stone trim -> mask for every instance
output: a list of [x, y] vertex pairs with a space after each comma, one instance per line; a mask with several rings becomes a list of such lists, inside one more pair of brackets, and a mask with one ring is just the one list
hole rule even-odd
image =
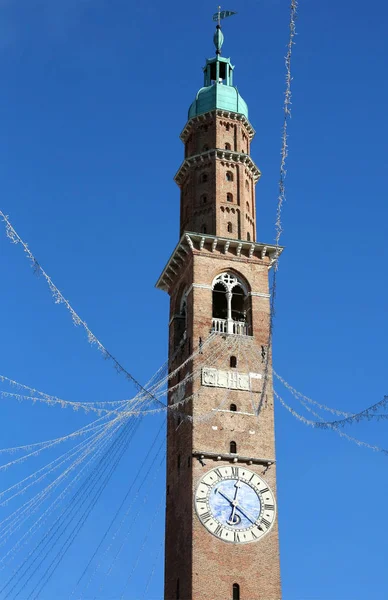
[[235, 463], [240, 462], [250, 464], [258, 464], [268, 466], [276, 463], [275, 459], [260, 458], [243, 456], [236, 454], [217, 453], [204, 451], [197, 451], [193, 450], [192, 456], [196, 457], [200, 460], [206, 458], [221, 461], [221, 460]]
[[248, 119], [244, 115], [237, 113], [224, 110], [218, 109], [194, 117], [189, 120], [186, 124], [180, 135], [180, 138], [184, 144], [190, 134], [191, 128], [194, 123], [208, 121], [209, 117], [213, 117], [215, 116], [227, 118], [233, 120], [240, 121], [245, 127], [247, 129], [250, 141], [252, 140], [255, 134], [255, 131]]
[[249, 171], [254, 182], [257, 183], [261, 175], [261, 172], [248, 154], [243, 153], [231, 150], [221, 149], [210, 149], [210, 150], [188, 157], [184, 160], [176, 174], [174, 179], [178, 186], [182, 185], [187, 174], [191, 167], [205, 162], [205, 160], [213, 158], [221, 160], [224, 160], [244, 165]]
[[[224, 256], [238, 260], [264, 260], [266, 256], [269, 256], [270, 262], [263, 263], [270, 269], [271, 268], [276, 256], [280, 256], [284, 248], [279, 246], [227, 238], [218, 237], [211, 235], [189, 232], [185, 232], [172, 253], [168, 262], [158, 280], [156, 284], [157, 288], [168, 292], [185, 265], [190, 255], [204, 250], [214, 252], [217, 248]], [[253, 296], [269, 297], [269, 295], [258, 292], [249, 292]], [[216, 253], [213, 258], [223, 258]], [[199, 287], [202, 284], [192, 284]]]

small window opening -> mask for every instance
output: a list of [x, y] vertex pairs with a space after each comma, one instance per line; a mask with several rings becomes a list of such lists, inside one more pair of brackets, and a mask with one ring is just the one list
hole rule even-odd
[[250, 232], [247, 232], [247, 241], [251, 241], [251, 237]]
[[225, 125], [226, 131], [229, 131], [230, 129], [230, 124], [226, 123]]
[[177, 459], [177, 467], [179, 471], [181, 464], [181, 458], [180, 454], [178, 454]]
[[232, 454], [236, 454], [237, 452], [237, 445], [235, 441], [231, 441], [230, 444], [230, 453]]
[[205, 224], [204, 223], [201, 227], [201, 232], [205, 234], [207, 233], [207, 229]]
[[227, 319], [227, 302], [226, 289], [222, 283], [218, 283], [214, 285], [213, 292], [212, 297], [213, 295], [213, 317], [219, 319]]
[[208, 174], [206, 173], [202, 173], [200, 177], [200, 182], [203, 183], [207, 182], [208, 180]]
[[248, 180], [245, 181], [245, 186], [248, 191], [250, 189], [250, 185]]
[[226, 180], [232, 182], [233, 180], [233, 173], [229, 171], [227, 171], [226, 174]]
[[206, 144], [205, 144], [202, 149], [203, 153], [204, 152], [209, 150], [209, 146]]
[[225, 143], [225, 149], [227, 150], [231, 150], [231, 146], [230, 143]]
[[232, 299], [231, 306], [232, 316], [233, 320], [242, 322], [246, 322], [246, 314], [245, 307], [244, 303], [245, 297], [244, 291], [240, 285], [236, 285], [233, 289], [232, 294]]
[[187, 466], [190, 467], [191, 463], [191, 457], [189, 456], [188, 455]]
[[[176, 600], [179, 600], [180, 598], [180, 581], [178, 577], [176, 584]], [[239, 596], [237, 597], [237, 600], [239, 600]], [[235, 600], [234, 596], [233, 599], [234, 600]]]
[[233, 593], [232, 600], [240, 600], [240, 588], [239, 584], [235, 583], [234, 582], [232, 589]]
[[233, 231], [233, 227], [231, 222], [228, 222], [227, 227], [227, 231], [230, 233], [234, 232]]
[[204, 194], [201, 197], [201, 203], [203, 204], [207, 203], [207, 196], [208, 195]]
[[228, 193], [226, 198], [228, 202], [233, 202], [233, 195], [230, 193]]
[[246, 209], [249, 214], [250, 211], [250, 207], [249, 202], [246, 202]]
[[237, 366], [237, 360], [236, 356], [231, 356], [230, 359], [230, 367], [232, 368], [236, 368]]
[[169, 495], [170, 487], [171, 486], [167, 485], [167, 490], [166, 494]]
[[230, 407], [230, 411], [235, 412], [237, 411], [237, 407], [236, 404], [231, 404]]

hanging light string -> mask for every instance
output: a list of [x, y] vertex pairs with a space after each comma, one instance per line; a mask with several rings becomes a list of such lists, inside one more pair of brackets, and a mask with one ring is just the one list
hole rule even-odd
[[118, 373], [124, 374], [126, 378], [134, 384], [136, 388], [144, 393], [148, 400], [153, 402], [155, 399], [122, 365], [104, 346], [92, 332], [83, 319], [78, 315], [69, 302], [55, 285], [50, 277], [42, 267], [30, 250], [28, 246], [21, 238], [12, 225], [8, 217], [0, 209], [0, 216], [6, 224], [6, 234], [13, 244], [21, 244], [25, 253], [32, 265], [34, 272], [43, 276], [47, 283], [56, 304], [64, 304], [71, 315], [73, 322], [76, 326], [82, 326], [86, 333], [88, 341], [91, 345], [95, 345], [101, 353], [105, 359], [109, 360], [113, 363], [115, 368]]
[[160, 557], [163, 551], [164, 547], [164, 542], [163, 540], [160, 544], [156, 555], [152, 566], [151, 571], [146, 584], [143, 595], [141, 600], [147, 600], [149, 588], [153, 579], [157, 565], [158, 565]]
[[272, 355], [272, 342], [275, 311], [275, 305], [277, 289], [277, 275], [279, 260], [281, 249], [280, 244], [281, 236], [283, 231], [282, 222], [282, 212], [283, 206], [286, 200], [286, 190], [285, 186], [286, 172], [286, 163], [288, 155], [288, 123], [291, 116], [291, 104], [292, 94], [291, 89], [292, 75], [291, 68], [292, 50], [295, 43], [294, 39], [296, 35], [296, 23], [298, 3], [297, 0], [291, 0], [290, 7], [289, 30], [289, 37], [285, 59], [286, 74], [285, 79], [286, 84], [285, 88], [283, 108], [284, 117], [283, 122], [281, 140], [281, 156], [276, 215], [275, 226], [275, 243], [276, 247], [275, 254], [273, 261], [273, 271], [271, 291], [270, 310], [268, 340], [262, 390], [256, 412], [258, 415], [262, 407], [266, 392], [269, 376], [270, 363]]
[[155, 511], [152, 519], [149, 525], [148, 529], [141, 545], [138, 551], [137, 556], [135, 560], [131, 570], [129, 574], [124, 587], [120, 596], [120, 600], [124, 600], [124, 595], [129, 585], [133, 575], [139, 563], [141, 555], [143, 553], [151, 533], [153, 531], [156, 521], [163, 506], [165, 502], [164, 494], [162, 497]]
[[118, 422], [118, 416], [113, 422], [109, 423], [105, 430], [101, 433], [85, 448], [83, 453], [61, 473], [58, 477], [39, 493], [9, 516], [3, 522], [8, 521], [12, 518], [7, 530], [2, 532], [2, 536], [8, 535], [20, 528], [21, 524], [31, 517], [41, 506], [51, 493], [80, 465], [80, 469], [63, 490], [32, 525], [29, 529], [16, 543], [0, 560], [1, 565], [10, 554], [14, 554], [25, 540], [27, 539], [44, 524], [48, 517], [66, 496], [74, 485], [80, 480], [84, 473], [98, 456], [103, 452], [113, 436], [118, 432], [123, 425], [125, 421]]
[[334, 409], [327, 406], [319, 403], [299, 392], [294, 388], [286, 381], [273, 369], [273, 374], [286, 388], [295, 398], [304, 400], [304, 401], [330, 413], [335, 414], [339, 416], [349, 417], [353, 416], [352, 413], [345, 412], [340, 410]]
[[388, 404], [388, 396], [384, 396], [382, 400], [357, 413], [350, 413], [331, 408], [323, 404], [317, 402], [299, 392], [273, 370], [274, 375], [286, 388], [295, 398], [302, 402], [302, 401], [315, 406], [320, 409], [345, 418], [334, 421], [326, 421], [322, 418], [322, 422], [316, 424], [316, 427], [323, 428], [329, 427], [331, 426], [340, 427], [364, 420], [388, 420], [388, 414], [376, 414], [377, 410], [387, 408]]
[[[76, 411], [78, 406], [82, 408], [86, 406], [87, 408], [102, 407], [106, 406], [111, 407], [120, 405], [124, 400], [112, 401], [90, 402], [77, 402], [65, 400], [38, 390], [9, 378], [3, 375], [0, 375], [0, 381], [8, 384], [13, 387], [31, 392], [35, 396], [40, 396], [42, 399], [36, 398], [37, 401], [44, 399], [46, 399], [51, 402], [66, 405], [74, 406]], [[0, 390], [0, 395], [7, 396], [10, 395]], [[26, 398], [30, 399], [32, 396], [23, 396], [22, 394], [21, 399]]]
[[[93, 462], [94, 452], [98, 456], [123, 424], [123, 420], [126, 416], [124, 412], [121, 417], [115, 417], [112, 421], [108, 422], [102, 433], [96, 436], [87, 444], [84, 452], [55, 480], [42, 491], [33, 498], [18, 509], [3, 521], [3, 523], [11, 521], [3, 532], [3, 536], [8, 536], [10, 533], [10, 528], [14, 530], [20, 527], [22, 523], [38, 510], [49, 494], [53, 492], [69, 475], [72, 471], [85, 462], [82, 468], [50, 506], [49, 506], [41, 517], [31, 526], [29, 530], [15, 545], [0, 562], [1, 563], [12, 551], [17, 549], [23, 539], [33, 534], [35, 530], [42, 525], [49, 515], [81, 477], [83, 473], [88, 467], [89, 463]], [[146, 385], [153, 385], [163, 374], [165, 366], [164, 364], [150, 380]], [[105, 420], [105, 416], [98, 420]]]
[[[108, 578], [112, 572], [123, 549], [127, 541], [132, 530], [132, 527], [137, 521], [141, 512], [141, 505], [133, 519], [130, 520], [129, 526], [123, 539], [112, 560], [108, 569], [105, 573], [104, 578], [101, 583], [97, 593], [100, 598], [105, 586], [106, 582]], [[166, 459], [165, 451], [157, 467], [153, 480], [155, 480], [160, 470], [165, 463]], [[118, 533], [122, 531], [122, 526], [126, 519], [131, 509], [128, 509], [121, 523], [121, 527], [116, 529], [116, 534], [112, 540], [112, 544]], [[143, 501], [143, 505], [147, 503], [150, 495], [153, 492], [152, 485], [151, 488], [144, 497]], [[165, 502], [164, 494], [161, 502]]]
[[[127, 500], [129, 497], [132, 505], [137, 497], [142, 486], [145, 482], [154, 466], [158, 456], [164, 445], [162, 442], [158, 447], [159, 439], [163, 432], [166, 424], [165, 420], [163, 420], [160, 428], [153, 440], [151, 445], [136, 474], [133, 478], [125, 495], [104, 533], [104, 534], [97, 547], [84, 569], [75, 586], [69, 599], [73, 598], [75, 593], [86, 574], [89, 568], [98, 554]], [[84, 592], [88, 589], [96, 571], [100, 568], [101, 564], [104, 560], [105, 555], [110, 551], [111, 543], [103, 554], [100, 560], [97, 564], [89, 580]], [[130, 498], [134, 485], [142, 478], [143, 481], [136, 494], [135, 498]], [[147, 470], [146, 466], [156, 448], [156, 452], [150, 462]], [[119, 529], [122, 527], [120, 523]]]
[[[361, 447], [365, 447], [374, 451], [379, 452], [387, 456], [388, 456], [388, 450], [380, 447], [376, 445], [372, 445], [351, 436], [341, 431], [339, 431], [337, 427], [333, 426], [327, 428], [335, 432], [339, 435]], [[281, 396], [274, 390], [274, 395], [277, 400], [279, 400], [280, 404], [298, 420], [304, 424], [311, 427], [316, 428], [318, 423], [314, 421], [307, 419], [287, 404]], [[311, 408], [306, 406], [308, 411], [313, 412]], [[315, 415], [319, 418], [319, 415]]]
[[[22, 585], [14, 598], [18, 597], [41, 567], [65, 534], [75, 519], [78, 519], [72, 530], [51, 562], [27, 598], [37, 598], [45, 585], [61, 561], [65, 553], [72, 543], [114, 472], [131, 439], [130, 433], [133, 423], [127, 422], [125, 427], [110, 445], [90, 474], [68, 504], [63, 514], [59, 516], [36, 547], [30, 552], [21, 565], [3, 587], [2, 592], [16, 577], [16, 582], [3, 600], [6, 600], [16, 587], [22, 582]], [[39, 587], [38, 595], [34, 595]], [[33, 568], [33, 573], [27, 574]], [[33, 560], [28, 560], [34, 556]], [[38, 562], [37, 567], [33, 567]], [[43, 580], [42, 588], [40, 585]]]

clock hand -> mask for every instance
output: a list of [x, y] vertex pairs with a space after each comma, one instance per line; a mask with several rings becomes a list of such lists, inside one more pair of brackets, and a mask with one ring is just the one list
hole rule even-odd
[[252, 517], [252, 515], [246, 509], [241, 507], [241, 505], [237, 504], [236, 507], [242, 514], [250, 520], [253, 524], [257, 522], [258, 517]]
[[218, 488], [217, 489], [218, 493], [221, 495], [229, 502], [233, 505], [234, 500], [229, 497], [228, 495], [223, 492]]
[[228, 521], [229, 524], [234, 525], [232, 524], [237, 524], [237, 523], [242, 520], [240, 519], [237, 514], [237, 520], [235, 520], [235, 515], [237, 505], [238, 507], [237, 498], [239, 489], [241, 486], [239, 478], [238, 479], [235, 485], [236, 489], [233, 503], [233, 507], [231, 515]]
[[[246, 509], [241, 507], [241, 505], [237, 503], [236, 508], [250, 521], [254, 524], [256, 523], [258, 517], [253, 517]], [[229, 502], [233, 505], [234, 501], [232, 498], [231, 498], [225, 493], [219, 489], [217, 489], [218, 493], [222, 496]]]

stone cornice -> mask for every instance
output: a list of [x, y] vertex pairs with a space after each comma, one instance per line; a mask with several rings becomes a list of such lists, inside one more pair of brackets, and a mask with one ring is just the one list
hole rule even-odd
[[237, 260], [246, 260], [263, 261], [268, 257], [270, 258], [264, 264], [270, 269], [276, 259], [282, 252], [284, 247], [248, 241], [219, 237], [211, 235], [189, 232], [185, 232], [177, 245], [156, 284], [156, 288], [163, 290], [168, 292], [175, 282], [178, 274], [186, 263], [188, 256], [194, 254], [199, 254], [204, 251], [215, 253], [215, 257], [218, 255]]
[[240, 121], [244, 125], [248, 132], [249, 139], [252, 140], [255, 134], [255, 130], [245, 116], [241, 114], [220, 109], [217, 109], [192, 118], [186, 124], [180, 135], [180, 138], [184, 144], [185, 143], [190, 133], [192, 125], [199, 122], [200, 123], [207, 121], [211, 117], [215, 115], [221, 117], [227, 118], [233, 120]]
[[231, 163], [232, 162], [244, 165], [250, 172], [255, 183], [260, 179], [261, 172], [248, 154], [233, 151], [224, 149], [212, 149], [186, 158], [180, 167], [174, 178], [175, 182], [179, 185], [182, 185], [185, 178], [190, 168], [213, 158]]

